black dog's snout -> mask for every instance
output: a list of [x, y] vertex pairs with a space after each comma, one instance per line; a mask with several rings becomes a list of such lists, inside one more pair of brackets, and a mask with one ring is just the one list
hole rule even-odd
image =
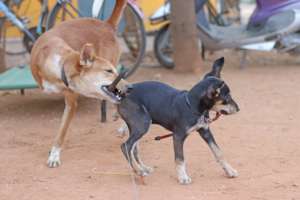
[[240, 109], [237, 103], [233, 100], [232, 99], [232, 103], [236, 110], [237, 113], [238, 111], [239, 113]]

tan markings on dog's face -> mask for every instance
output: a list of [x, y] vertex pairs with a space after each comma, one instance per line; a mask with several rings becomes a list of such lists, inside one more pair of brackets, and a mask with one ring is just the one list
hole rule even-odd
[[[111, 73], [106, 71], [100, 67], [94, 67], [95, 63], [94, 63], [88, 68], [84, 68], [80, 73], [78, 77], [76, 77], [76, 80], [70, 81], [70, 85], [71, 89], [77, 90], [80, 93], [86, 96], [94, 98], [98, 98], [103, 99], [103, 97], [107, 97], [105, 93], [103, 92], [101, 88], [102, 86], [111, 84], [116, 77], [116, 73]], [[74, 88], [71, 87], [74, 86]]]
[[211, 110], [222, 113], [230, 114], [234, 114], [234, 113], [238, 112], [238, 110], [236, 106], [232, 104], [227, 104], [227, 103], [225, 104], [221, 101], [217, 101], [214, 106], [213, 106]]

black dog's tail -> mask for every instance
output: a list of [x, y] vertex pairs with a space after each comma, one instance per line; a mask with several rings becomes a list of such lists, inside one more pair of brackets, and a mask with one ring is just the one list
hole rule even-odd
[[221, 74], [221, 71], [223, 67], [225, 61], [224, 57], [222, 57], [216, 60], [215, 61], [212, 68], [212, 71], [211, 71], [205, 75], [205, 78], [212, 76], [220, 78]]

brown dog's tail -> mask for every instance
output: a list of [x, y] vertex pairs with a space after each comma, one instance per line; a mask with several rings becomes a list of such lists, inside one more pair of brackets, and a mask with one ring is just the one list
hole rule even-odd
[[123, 12], [124, 8], [126, 7], [127, 1], [128, 0], [116, 0], [116, 4], [113, 11], [111, 16], [110, 17], [107, 21], [107, 22], [113, 26], [113, 28], [117, 29], [117, 27], [121, 19]]

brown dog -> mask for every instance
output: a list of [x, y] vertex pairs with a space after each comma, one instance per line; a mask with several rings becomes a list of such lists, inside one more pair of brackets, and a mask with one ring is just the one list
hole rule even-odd
[[[127, 2], [126, 0], [117, 0], [116, 5], [110, 18], [105, 23], [99, 20], [88, 18], [75, 19], [61, 23], [41, 36], [34, 45], [31, 54], [31, 68], [33, 76], [43, 91], [51, 93], [60, 93], [64, 95], [65, 99], [65, 108], [60, 128], [50, 152], [49, 157], [47, 162], [49, 167], [56, 167], [60, 165], [60, 151], [68, 128], [77, 106], [77, 99], [80, 94], [89, 97], [100, 99], [107, 99], [117, 104], [119, 100], [119, 96], [110, 92], [102, 87], [110, 84], [118, 76], [115, 67], [119, 61], [120, 53], [120, 49], [116, 35], [117, 26], [121, 18], [122, 14]], [[119, 83], [119, 89], [124, 93], [127, 89], [127, 84], [124, 80]]]

